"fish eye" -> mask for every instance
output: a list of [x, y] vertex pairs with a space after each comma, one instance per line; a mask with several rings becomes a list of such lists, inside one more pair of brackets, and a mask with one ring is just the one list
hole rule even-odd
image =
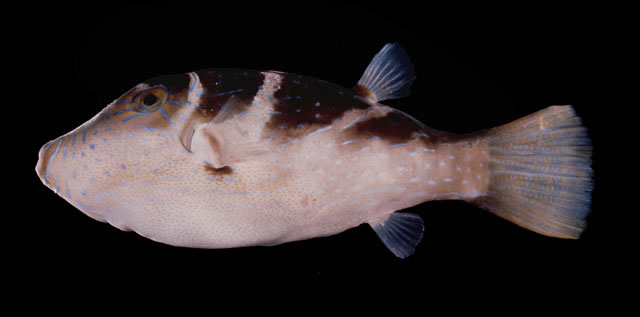
[[153, 87], [153, 88], [140, 92], [134, 99], [134, 106], [137, 111], [142, 112], [149, 112], [157, 110], [165, 101], [168, 94], [164, 87]]
[[149, 107], [154, 105], [157, 101], [158, 99], [156, 95], [152, 94], [148, 94], [143, 98], [142, 102], [144, 105]]

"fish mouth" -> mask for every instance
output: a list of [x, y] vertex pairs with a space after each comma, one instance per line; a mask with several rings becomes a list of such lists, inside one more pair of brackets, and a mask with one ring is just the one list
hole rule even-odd
[[50, 184], [46, 178], [46, 174], [48, 162], [52, 152], [52, 146], [55, 140], [51, 140], [42, 146], [40, 150], [38, 155], [38, 159], [35, 170], [38, 176], [43, 182], [47, 186]]

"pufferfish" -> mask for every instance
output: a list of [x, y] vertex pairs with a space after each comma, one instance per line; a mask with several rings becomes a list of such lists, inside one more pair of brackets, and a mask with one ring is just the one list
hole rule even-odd
[[412, 254], [423, 236], [424, 226], [420, 216], [400, 210], [432, 200], [464, 200], [530, 230], [552, 237], [577, 239], [586, 226], [592, 191], [591, 144], [585, 128], [570, 106], [552, 106], [502, 126], [464, 135], [435, 130], [402, 112], [379, 102], [407, 96], [416, 74], [406, 53], [396, 43], [387, 45], [373, 58], [356, 86], [350, 90], [320, 79], [282, 72], [233, 69], [211, 69], [153, 78], [132, 88], [78, 128], [42, 146], [36, 170], [43, 183], [86, 215], [126, 231], [133, 231], [149, 239], [174, 246], [215, 249], [248, 246], [265, 246], [335, 234], [368, 223], [395, 256], [404, 258]]

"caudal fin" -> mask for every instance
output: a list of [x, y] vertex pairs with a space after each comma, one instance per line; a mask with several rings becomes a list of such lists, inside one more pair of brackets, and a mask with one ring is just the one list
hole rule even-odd
[[591, 142], [584, 127], [571, 106], [552, 106], [505, 125], [487, 131], [489, 150], [489, 167], [490, 181], [488, 195], [479, 197], [473, 202], [478, 206], [528, 229], [548, 236], [577, 239], [586, 227], [586, 218], [590, 211], [592, 183], [591, 155], [592, 151]]

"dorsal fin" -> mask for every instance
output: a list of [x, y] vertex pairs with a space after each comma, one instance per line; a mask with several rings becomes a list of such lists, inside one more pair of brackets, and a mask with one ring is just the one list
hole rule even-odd
[[406, 258], [414, 252], [416, 247], [421, 240], [423, 235], [424, 227], [422, 219], [418, 215], [409, 213], [402, 213], [394, 212], [385, 219], [379, 222], [369, 223], [374, 230], [385, 245], [393, 254], [400, 258]]
[[391, 44], [386, 44], [374, 57], [366, 69], [363, 75], [355, 88], [356, 93], [364, 97], [370, 98], [377, 102], [390, 99], [396, 99], [410, 95], [410, 87], [415, 77], [415, 73], [408, 56], [398, 43]]

